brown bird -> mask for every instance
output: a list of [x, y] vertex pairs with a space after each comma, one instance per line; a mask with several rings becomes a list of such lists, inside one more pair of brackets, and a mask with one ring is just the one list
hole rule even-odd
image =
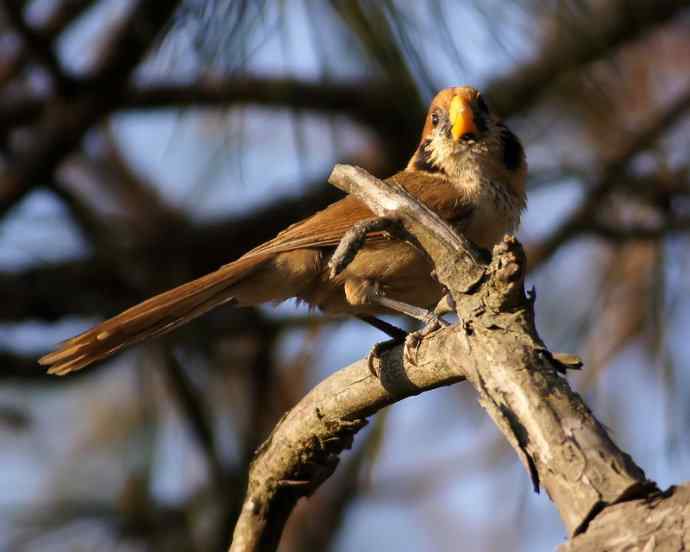
[[[405, 306], [433, 308], [443, 296], [443, 289], [431, 275], [432, 267], [424, 254], [410, 244], [390, 239], [381, 231], [368, 234], [364, 245], [349, 265], [334, 278], [329, 277], [328, 261], [344, 234], [353, 224], [373, 217], [372, 212], [354, 196], [348, 196], [308, 218], [289, 227], [274, 238], [214, 272], [149, 299], [65, 342], [55, 351], [41, 358], [39, 363], [49, 366], [49, 373], [63, 375], [105, 358], [132, 344], [167, 333], [218, 306], [227, 303], [243, 306], [282, 301], [294, 297], [326, 312], [357, 315], [377, 325], [373, 315], [399, 310], [409, 313]], [[405, 169], [389, 179], [402, 186], [455, 227], [479, 247], [489, 248], [518, 227], [521, 214], [526, 205], [525, 187], [526, 165], [524, 151], [518, 139], [490, 110], [478, 91], [469, 86], [444, 89], [434, 99], [428, 112], [419, 145]]]

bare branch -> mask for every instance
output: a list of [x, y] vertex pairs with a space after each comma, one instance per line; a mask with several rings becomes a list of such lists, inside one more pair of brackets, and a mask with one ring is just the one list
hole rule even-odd
[[595, 183], [576, 210], [553, 231], [545, 241], [530, 248], [530, 270], [545, 262], [563, 243], [584, 232], [594, 225], [595, 216], [602, 201], [619, 183], [629, 162], [639, 153], [650, 147], [657, 139], [690, 110], [690, 89], [687, 89], [684, 93], [642, 127], [641, 131], [632, 136], [624, 148], [616, 155], [605, 162], [599, 171], [599, 175]]
[[600, 58], [604, 57], [623, 44], [636, 39], [654, 27], [669, 21], [681, 11], [690, 7], [690, 0], [659, 0], [652, 2], [645, 0], [616, 0], [597, 4], [590, 4], [589, 9], [596, 10], [587, 19], [587, 26], [574, 29], [564, 29], [542, 45], [540, 54], [534, 61], [519, 65], [515, 71], [496, 79], [485, 87], [485, 92], [499, 113], [506, 117], [523, 113], [535, 104], [551, 86], [567, 74]]
[[163, 367], [170, 389], [182, 412], [184, 418], [189, 422], [192, 432], [205, 456], [208, 465], [210, 480], [220, 489], [224, 489], [226, 481], [223, 468], [218, 451], [211, 421], [189, 379], [172, 351], [165, 348]]
[[333, 374], [310, 392], [281, 421], [259, 450], [251, 467], [247, 495], [235, 529], [231, 551], [275, 550], [284, 525], [292, 509], [300, 497], [310, 495], [336, 469], [339, 452], [351, 446], [353, 435], [366, 424], [366, 417], [392, 403], [421, 392], [463, 380], [461, 367], [447, 363], [437, 351], [446, 350], [445, 343], [449, 337], [447, 332], [439, 332], [421, 346], [418, 366], [403, 365], [402, 351], [397, 347], [384, 355], [381, 381], [371, 375], [366, 360], [359, 361]]
[[452, 358], [464, 357], [472, 359], [471, 368], [465, 375], [477, 392], [482, 403], [530, 471], [536, 488], [540, 480], [555, 503], [570, 534], [580, 530], [602, 506], [645, 491], [647, 483], [642, 472], [627, 455], [618, 449], [578, 396], [558, 374], [550, 354], [535, 331], [532, 302], [524, 296], [523, 281], [526, 261], [522, 249], [514, 238], [507, 238], [495, 248], [491, 265], [485, 269], [472, 254], [473, 248], [438, 217], [407, 194], [402, 194], [389, 185], [350, 167], [336, 166], [330, 181], [355, 192], [377, 215], [397, 217], [431, 257], [439, 280], [452, 293], [463, 325], [455, 331], [462, 346]]
[[87, 11], [95, 4], [96, 0], [64, 0], [49, 16], [39, 30], [42, 35], [53, 37], [60, 33], [74, 21]]
[[[468, 240], [455, 232], [441, 220], [439, 216], [426, 206], [421, 204], [403, 188], [378, 180], [360, 168], [343, 165], [336, 165], [329, 179], [330, 183], [364, 201], [373, 212], [380, 217], [399, 219], [407, 231], [411, 233], [425, 251], [431, 255], [437, 262], [435, 269], [440, 281], [449, 280], [447, 288], [466, 291], [472, 289], [483, 275], [483, 264], [480, 254]], [[410, 231], [410, 220], [414, 221], [415, 232]]]
[[39, 62], [45, 66], [54, 80], [59, 93], [68, 95], [72, 93], [76, 84], [73, 78], [66, 74], [53, 48], [52, 38], [38, 32], [28, 24], [24, 16], [25, 3], [17, 0], [3, 0], [4, 8], [12, 25], [23, 40], [25, 48], [29, 50]]
[[486, 267], [475, 255], [473, 246], [412, 197], [354, 167], [336, 166], [329, 181], [357, 195], [375, 214], [400, 221], [433, 259], [439, 280], [449, 289], [456, 301], [462, 324], [438, 331], [422, 342], [417, 364], [409, 364], [398, 348], [384, 355], [379, 380], [370, 375], [365, 361], [361, 361], [327, 378], [286, 415], [257, 454], [251, 470], [248, 491], [230, 551], [275, 550], [286, 519], [299, 497], [310, 495], [335, 470], [340, 452], [351, 445], [352, 436], [366, 423], [365, 418], [393, 401], [466, 378], [474, 387], [481, 402], [523, 462], [537, 489], [543, 484], [558, 509], [570, 535], [580, 532], [605, 506], [646, 494], [656, 488], [626, 454], [619, 450], [582, 401], [559, 375], [550, 353], [538, 337], [533, 321], [532, 301], [523, 294], [525, 259], [519, 244], [509, 236], [495, 249], [492, 263]]
[[129, 110], [189, 107], [228, 107], [238, 104], [249, 104], [337, 113], [350, 113], [354, 118], [369, 122], [379, 122], [390, 116], [390, 97], [393, 91], [386, 83], [356, 82], [346, 82], [340, 83], [312, 81], [293, 78], [277, 78], [244, 75], [223, 77], [206, 77], [188, 84], [168, 83], [164, 82], [133, 84], [126, 96], [124, 108]]
[[50, 105], [39, 124], [32, 131], [31, 148], [17, 156], [0, 177], [0, 215], [5, 213], [24, 197], [34, 186], [43, 184], [50, 179], [54, 170], [71, 151], [76, 149], [87, 130], [120, 105], [124, 88], [128, 82], [128, 76], [132, 73], [176, 8], [180, 0], [139, 0], [113, 33], [109, 46], [99, 65], [89, 78], [80, 81], [79, 96], [71, 101], [56, 101]]

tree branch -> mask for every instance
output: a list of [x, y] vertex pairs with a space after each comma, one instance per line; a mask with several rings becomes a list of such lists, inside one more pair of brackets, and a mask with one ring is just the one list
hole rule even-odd
[[65, 72], [60, 61], [54, 51], [52, 38], [38, 32], [28, 24], [24, 15], [25, 3], [17, 0], [4, 0], [3, 4], [9, 20], [16, 31], [22, 38], [25, 48], [31, 51], [37, 60], [46, 67], [53, 79], [59, 94], [70, 95], [74, 90], [76, 81]]
[[690, 88], [688, 88], [663, 110], [649, 121], [640, 131], [632, 136], [624, 148], [601, 166], [598, 177], [576, 210], [556, 228], [543, 242], [530, 248], [530, 269], [534, 269], [551, 257], [556, 250], [567, 241], [595, 226], [595, 216], [603, 200], [619, 183], [629, 162], [639, 153], [650, 147], [660, 136], [687, 114], [690, 109]]
[[43, 185], [52, 178], [53, 171], [71, 151], [78, 146], [85, 133], [106, 115], [120, 106], [124, 90], [132, 73], [176, 8], [180, 0], [139, 0], [113, 33], [109, 45], [99, 65], [88, 78], [79, 80], [79, 95], [69, 101], [56, 101], [50, 104], [41, 120], [32, 130], [31, 148], [17, 155], [0, 177], [0, 215], [4, 214], [25, 196], [35, 185]]
[[422, 342], [416, 365], [408, 363], [398, 347], [383, 356], [379, 381], [369, 374], [365, 360], [354, 364], [326, 379], [289, 412], [258, 452], [251, 469], [248, 490], [230, 551], [275, 550], [286, 519], [299, 497], [310, 495], [335, 469], [340, 451], [350, 446], [354, 434], [367, 423], [365, 418], [390, 403], [426, 390], [466, 379], [474, 386], [480, 401], [524, 463], [537, 490], [541, 484], [555, 503], [570, 535], [582, 531], [593, 517], [608, 505], [646, 494], [656, 487], [623, 451], [619, 450], [577, 394], [557, 374], [557, 364], [537, 335], [533, 320], [532, 299], [525, 297], [523, 286], [525, 259], [519, 244], [510, 236], [495, 248], [491, 265], [483, 264], [468, 241], [454, 232], [436, 215], [405, 192], [354, 167], [336, 166], [329, 182], [361, 198], [376, 215], [396, 219], [433, 260], [437, 276], [453, 295], [462, 323], [436, 332]]
[[80, 17], [90, 9], [95, 4], [96, 0], [64, 0], [49, 16], [38, 31], [45, 37], [54, 37], [60, 33], [74, 21]]
[[208, 77], [189, 83], [135, 83], [128, 90], [123, 108], [130, 110], [192, 107], [230, 107], [237, 104], [245, 104], [349, 114], [355, 118], [370, 123], [378, 123], [390, 117], [389, 104], [393, 90], [383, 82], [348, 82], [338, 83], [313, 81], [291, 78], [246, 76]]
[[647, 0], [617, 0], [595, 4], [590, 4], [587, 8], [593, 10], [581, 25], [572, 20], [568, 21], [568, 28], [563, 28], [540, 47], [541, 53], [534, 61], [522, 64], [513, 72], [495, 79], [486, 86], [484, 91], [500, 114], [506, 117], [525, 113], [542, 98], [544, 93], [562, 77], [608, 54], [625, 43], [637, 39], [658, 25], [668, 22], [681, 11], [690, 7], [690, 0], [658, 0], [654, 2]]
[[366, 417], [392, 403], [421, 392], [457, 382], [462, 380], [461, 367], [447, 362], [437, 351], [447, 350], [445, 344], [449, 333], [439, 332], [421, 345], [418, 366], [403, 366], [402, 351], [397, 348], [384, 355], [382, 362], [384, 378], [380, 381], [371, 374], [366, 360], [361, 360], [335, 373], [316, 387], [281, 420], [267, 440], [258, 450], [250, 471], [248, 490], [240, 516], [235, 529], [230, 551], [275, 550], [287, 518], [300, 497], [309, 495], [335, 471], [340, 451], [351, 446], [354, 434], [367, 424]]
[[205, 456], [209, 473], [209, 482], [219, 489], [225, 489], [226, 481], [223, 467], [218, 450], [211, 420], [191, 382], [185, 373], [183, 368], [178, 361], [174, 352], [168, 348], [163, 348], [162, 352], [164, 356], [162, 365], [171, 393], [178, 404], [183, 417], [188, 423], [198, 445]]

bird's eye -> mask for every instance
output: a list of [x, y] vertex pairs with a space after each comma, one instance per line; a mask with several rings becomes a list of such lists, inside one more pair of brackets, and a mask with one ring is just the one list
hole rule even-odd
[[433, 126], [435, 127], [438, 125], [439, 121], [439, 116], [437, 112], [433, 112], [435, 113], [432, 113], [431, 120]]

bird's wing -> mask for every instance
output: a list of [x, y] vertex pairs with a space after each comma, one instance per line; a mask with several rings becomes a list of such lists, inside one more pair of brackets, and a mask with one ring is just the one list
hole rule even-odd
[[[57, 350], [41, 358], [39, 363], [50, 366], [49, 373], [63, 375], [111, 355], [124, 347], [150, 337], [164, 334], [230, 299], [227, 289], [278, 253], [305, 248], [336, 247], [352, 224], [375, 216], [366, 206], [353, 196], [348, 196], [310, 217], [289, 227], [274, 238], [234, 261], [209, 274], [151, 298], [131, 308], [85, 332], [64, 342]], [[405, 171], [390, 177], [446, 220], [457, 221], [469, 213], [469, 206], [446, 179], [412, 171]], [[368, 239], [376, 240], [383, 239], [383, 233], [372, 233]]]
[[[266, 242], [244, 255], [243, 258], [262, 257], [302, 248], [321, 248], [337, 246], [344, 235], [354, 224], [376, 216], [360, 200], [350, 195], [332, 204], [325, 209], [287, 228], [270, 241]], [[403, 187], [446, 221], [458, 222], [467, 217], [471, 211], [471, 206], [449, 180], [443, 177], [415, 171], [403, 171], [387, 179]], [[374, 232], [367, 235], [367, 240], [384, 240], [384, 232]]]

